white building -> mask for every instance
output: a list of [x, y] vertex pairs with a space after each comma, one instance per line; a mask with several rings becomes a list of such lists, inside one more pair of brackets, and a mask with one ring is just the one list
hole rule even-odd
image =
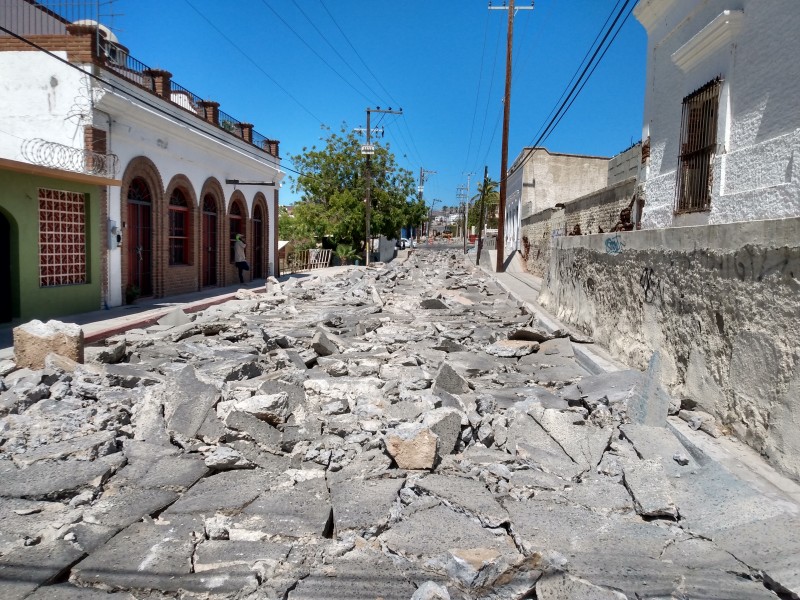
[[83, 153], [90, 150], [116, 164], [116, 184], [102, 189], [99, 223], [88, 224], [87, 234], [103, 238], [103, 255], [89, 258], [103, 263], [102, 304], [112, 307], [123, 303], [127, 294], [166, 296], [238, 282], [230, 241], [237, 232], [245, 235], [251, 277], [265, 277], [276, 272], [277, 252], [278, 191], [282, 177], [277, 143], [253, 131], [253, 126], [222, 113], [217, 102], [204, 100], [173, 82], [167, 71], [151, 69], [132, 58], [109, 30], [89, 20], [76, 24], [40, 9], [24, 0], [6, 0], [0, 22], [11, 31], [23, 23], [26, 29], [19, 38], [0, 33], [0, 110], [4, 116], [0, 147], [0, 158], [48, 166], [57, 154], [82, 157], [75, 168], [86, 171], [92, 168]]
[[633, 12], [648, 32], [648, 60], [643, 132], [645, 158], [649, 154], [641, 180], [645, 198], [642, 226], [646, 228], [725, 223], [800, 216], [800, 193], [797, 158], [800, 147], [800, 53], [800, 3], [794, 0], [641, 0]]

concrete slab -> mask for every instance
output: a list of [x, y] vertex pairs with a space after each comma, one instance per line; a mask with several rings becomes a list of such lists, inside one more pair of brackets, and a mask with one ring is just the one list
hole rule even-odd
[[3, 484], [0, 488], [0, 497], [22, 498], [44, 500], [55, 500], [68, 498], [84, 490], [97, 488], [117, 469], [123, 465], [125, 460], [121, 452], [111, 456], [103, 457], [93, 461], [44, 461], [38, 462], [24, 469], [13, 467], [0, 467], [0, 480]]
[[177, 501], [166, 510], [164, 514], [205, 514], [212, 515], [217, 512], [236, 511], [249, 504], [269, 487], [270, 477], [261, 468], [247, 471], [227, 471], [203, 479], [196, 484]]
[[245, 507], [240, 516], [235, 518], [234, 522], [247, 529], [256, 529], [267, 535], [277, 535], [293, 538], [308, 536], [324, 537], [332, 532], [331, 501], [324, 477], [319, 477], [305, 481], [301, 481], [290, 487], [274, 487], [264, 492]]
[[461, 508], [477, 518], [487, 527], [499, 527], [510, 519], [507, 513], [483, 483], [479, 481], [462, 477], [436, 474], [431, 474], [415, 481], [413, 485], [417, 489], [441, 499], [453, 506]]
[[333, 517], [334, 535], [340, 536], [345, 532], [352, 531], [363, 537], [373, 537], [385, 529], [390, 519], [392, 510], [398, 502], [398, 493], [406, 481], [404, 477], [394, 479], [352, 479], [331, 483], [330, 489]]

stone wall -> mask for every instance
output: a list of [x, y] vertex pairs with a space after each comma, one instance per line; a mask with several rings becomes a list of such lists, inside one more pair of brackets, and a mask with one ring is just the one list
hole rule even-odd
[[542, 277], [546, 271], [550, 258], [550, 247], [553, 239], [573, 231], [575, 226], [579, 224], [582, 234], [597, 233], [601, 227], [605, 231], [609, 231], [618, 221], [622, 210], [628, 206], [635, 191], [635, 178], [629, 178], [614, 185], [564, 204], [564, 209], [548, 209], [523, 220], [522, 233], [522, 250], [528, 271]]
[[694, 400], [704, 410], [714, 415], [729, 431], [766, 456], [776, 466], [794, 478], [800, 478], [800, 341], [800, 329], [796, 326], [800, 315], [800, 248], [798, 244], [799, 218], [573, 237], [555, 238], [540, 303], [563, 321], [586, 331], [608, 347], [612, 354], [634, 367], [643, 368], [654, 351], [660, 350], [663, 360], [662, 380], [676, 396]]

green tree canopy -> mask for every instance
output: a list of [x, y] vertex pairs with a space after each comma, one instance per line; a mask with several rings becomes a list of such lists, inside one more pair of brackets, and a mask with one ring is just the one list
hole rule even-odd
[[[293, 191], [301, 193], [301, 199], [294, 207], [290, 225], [284, 230], [295, 239], [310, 237], [318, 241], [328, 236], [333, 244], [345, 244], [362, 249], [365, 239], [365, 199], [366, 195], [365, 158], [361, 153], [361, 143], [354, 133], [343, 130], [329, 135], [322, 148], [303, 148], [302, 153], [290, 157], [300, 174], [293, 181]], [[412, 173], [398, 166], [388, 146], [375, 145], [375, 152], [371, 159], [372, 187], [371, 234], [392, 238], [399, 237], [400, 227], [419, 224], [425, 213], [424, 205], [420, 208], [420, 201], [412, 198], [416, 186]]]
[[468, 218], [468, 226], [478, 226], [480, 220], [481, 208], [481, 199], [483, 198], [485, 202], [485, 209], [484, 213], [487, 223], [487, 227], [492, 228], [497, 228], [497, 219], [495, 207], [499, 202], [499, 198], [498, 183], [487, 176], [477, 187], [477, 193], [471, 200], [471, 205]]

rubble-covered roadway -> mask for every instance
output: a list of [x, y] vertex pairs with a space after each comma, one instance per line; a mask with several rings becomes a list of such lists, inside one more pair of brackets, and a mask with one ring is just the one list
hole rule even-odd
[[777, 496], [765, 496], [684, 442], [664, 420], [676, 407], [647, 373], [624, 371], [591, 375], [574, 357], [575, 342], [564, 332], [548, 333], [489, 276], [454, 253], [416, 252], [406, 262], [350, 270], [331, 277], [306, 276], [271, 285], [268, 293], [241, 291], [238, 299], [175, 322], [126, 333], [88, 352], [85, 366], [51, 354], [44, 370], [33, 372], [3, 362], [0, 394], [0, 598], [41, 600], [214, 598], [367, 600], [704, 598], [709, 599], [797, 598], [800, 591], [800, 522], [795, 505]]

